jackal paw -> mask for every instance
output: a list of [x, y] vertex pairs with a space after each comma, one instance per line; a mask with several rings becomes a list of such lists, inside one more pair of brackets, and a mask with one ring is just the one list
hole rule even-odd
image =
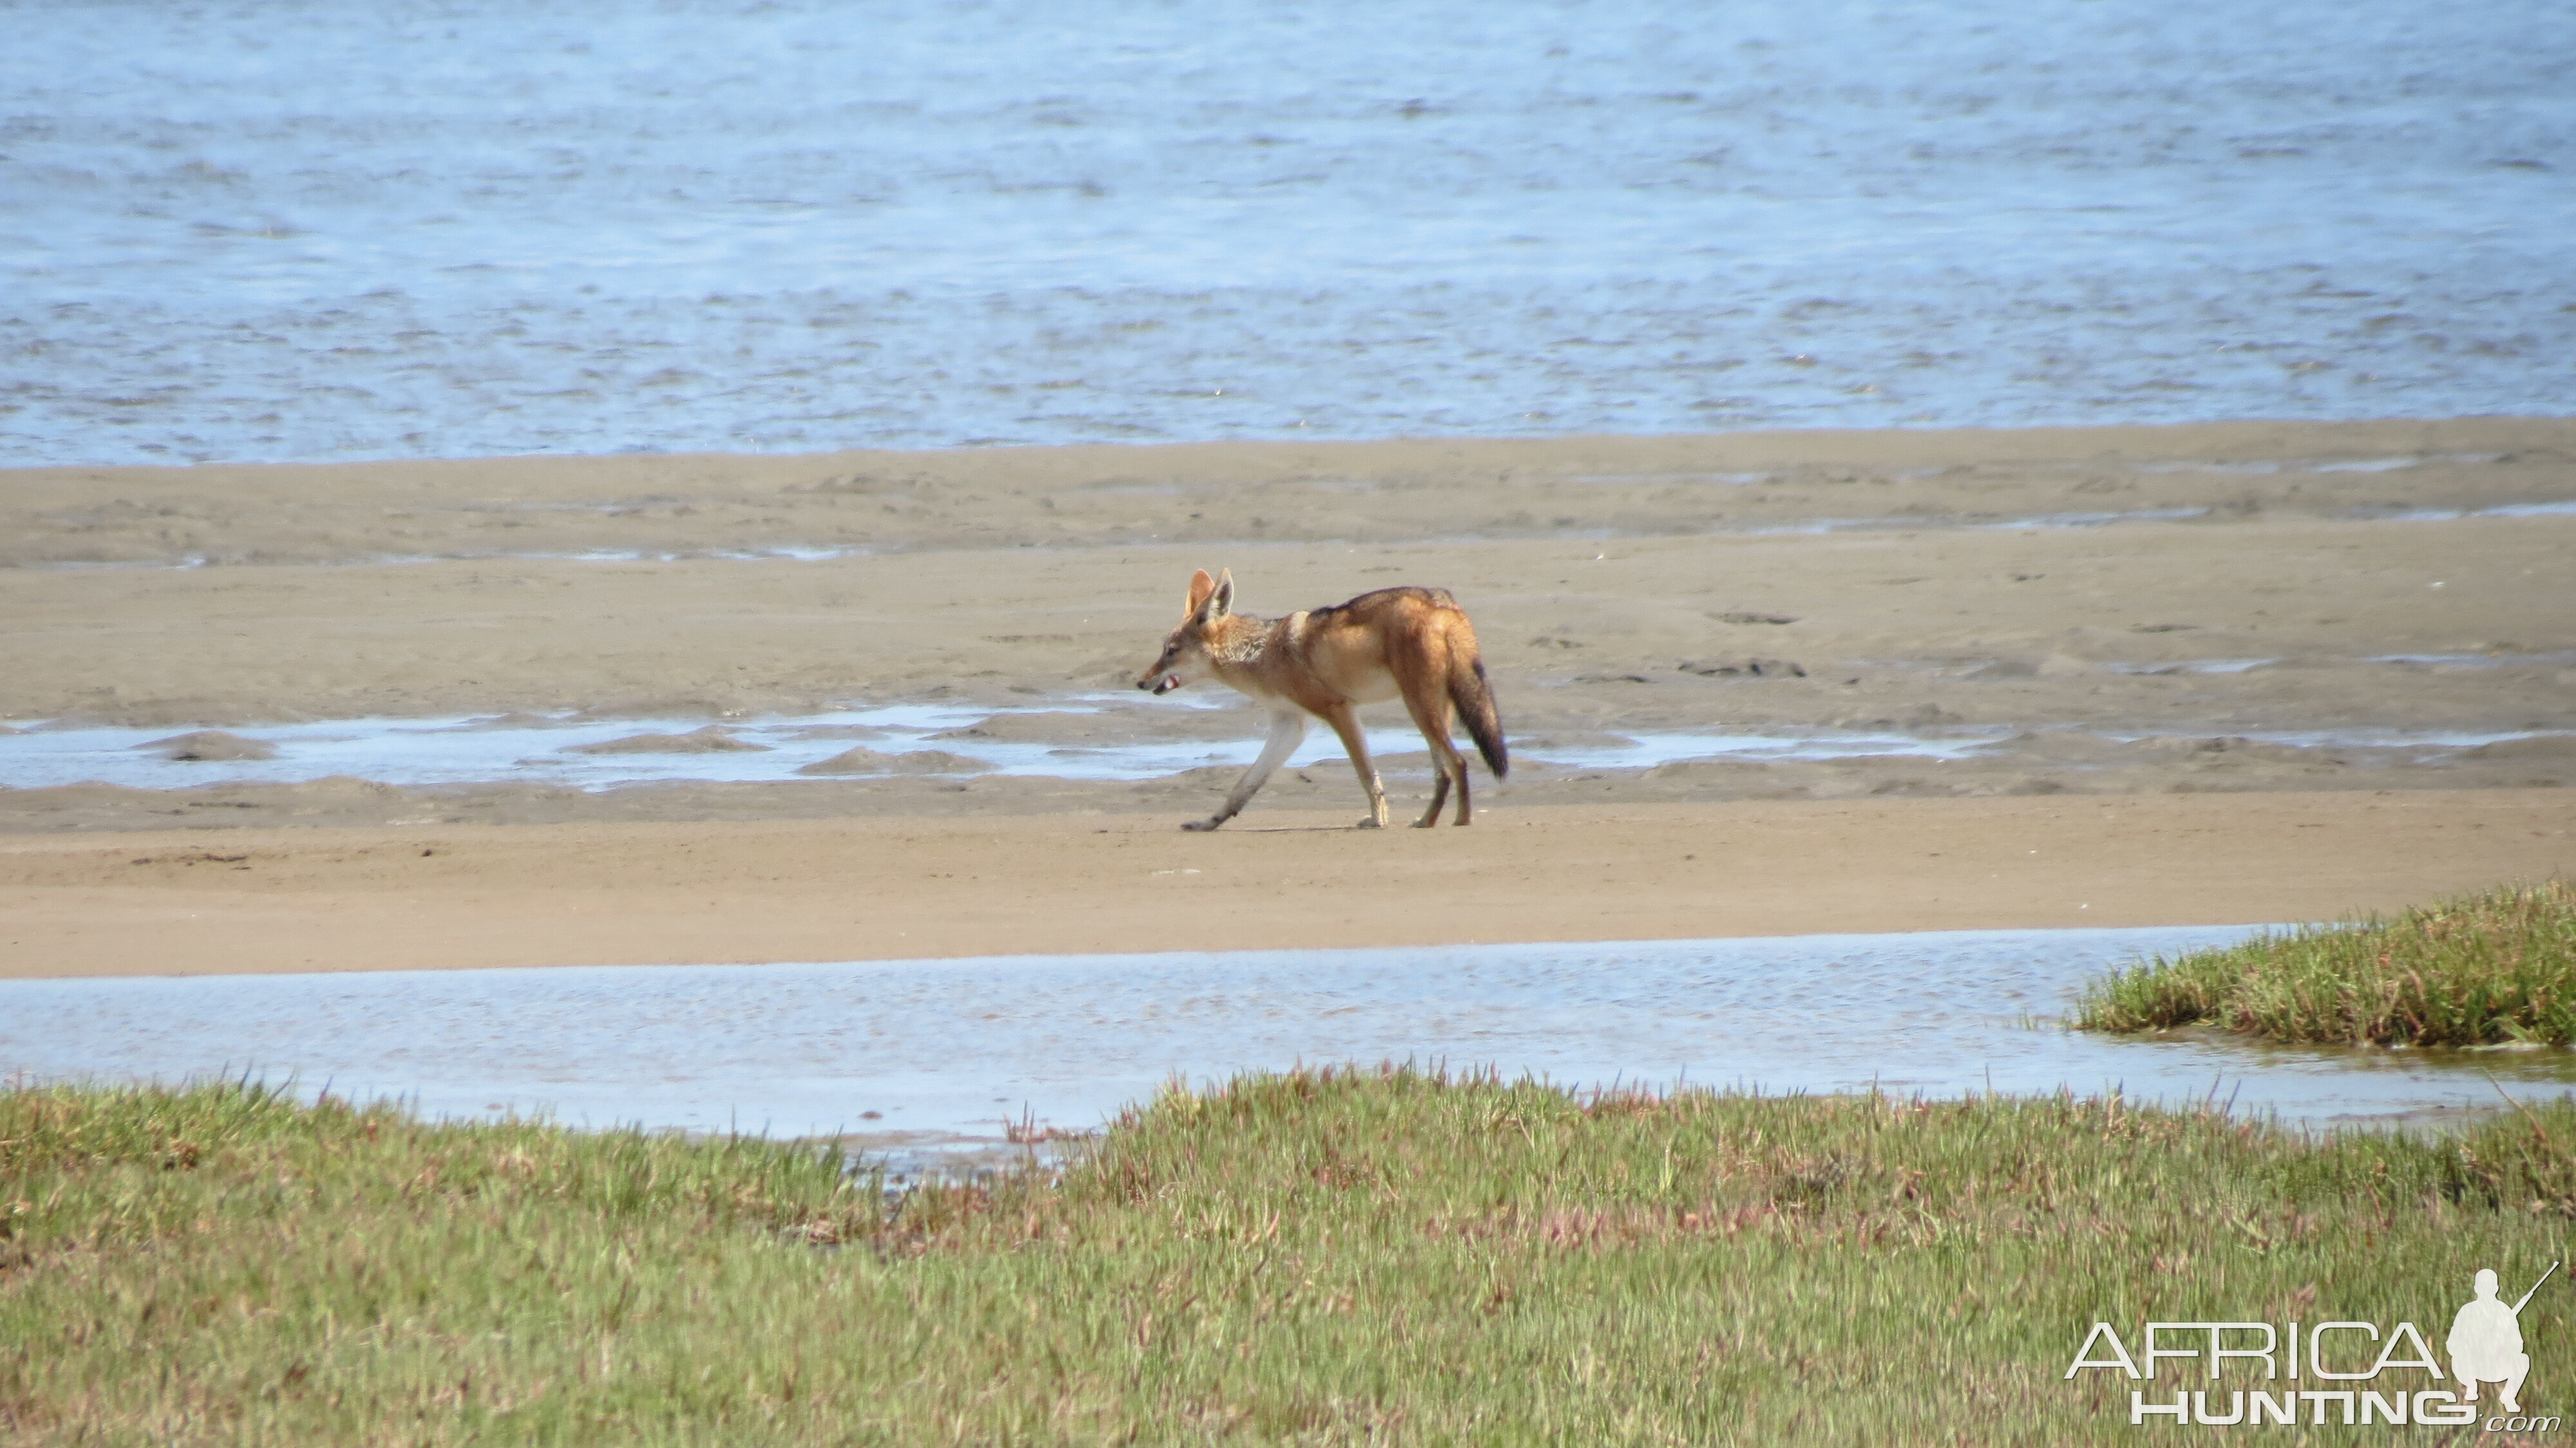
[[1223, 816], [1201, 820], [1187, 821], [1181, 827], [1184, 831], [1203, 832], [1217, 830], [1225, 821]]
[[1363, 819], [1355, 823], [1354, 828], [1363, 829], [1377, 829], [1383, 827], [1383, 822], [1372, 817]]

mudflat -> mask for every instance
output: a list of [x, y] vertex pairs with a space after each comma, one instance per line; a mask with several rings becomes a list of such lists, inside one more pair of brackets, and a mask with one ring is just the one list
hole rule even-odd
[[264, 829], [12, 837], [0, 842], [0, 976], [172, 974], [640, 963], [703, 963], [1658, 938], [2318, 920], [2576, 868], [2576, 817], [2562, 791], [2482, 790], [1597, 805], [1498, 811], [1466, 829], [1352, 831], [1348, 811], [1275, 810], [1211, 835], [1184, 835], [1160, 818], [1069, 813], [738, 822]]
[[[0, 725], [0, 837], [0, 970], [10, 974], [782, 959], [2321, 918], [2569, 868], [2576, 774], [2576, 420], [2463, 421], [1159, 447], [11, 471], [0, 479]], [[1271, 616], [1397, 582], [1450, 587], [1473, 616], [1515, 750], [1509, 787], [1478, 778], [1478, 824], [1465, 831], [1358, 833], [1359, 790], [1337, 759], [1284, 771], [1227, 832], [1183, 837], [1235, 773], [1217, 762], [1112, 778], [1081, 763], [1143, 747], [1248, 745], [1262, 730], [1252, 707], [1190, 708], [1133, 691], [1199, 566], [1233, 568], [1243, 610]], [[649, 780], [578, 787], [505, 761], [483, 777], [297, 776], [273, 725], [472, 717], [620, 724], [586, 759], [667, 761]], [[668, 759], [730, 759], [756, 721], [916, 703], [960, 716], [927, 764], [858, 728], [844, 772], [713, 782]], [[36, 780], [18, 747], [114, 726], [157, 731], [149, 784]], [[1381, 760], [1398, 816], [1428, 793], [1427, 759], [1401, 750]], [[1775, 741], [1677, 746], [1658, 762], [1620, 764], [1623, 741]], [[1000, 772], [1006, 746], [1068, 762]]]

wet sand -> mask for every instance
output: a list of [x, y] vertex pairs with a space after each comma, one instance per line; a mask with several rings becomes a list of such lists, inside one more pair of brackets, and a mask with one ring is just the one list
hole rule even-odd
[[[2471, 421], [1131, 448], [9, 472], [0, 503], [0, 722], [223, 730], [294, 721], [572, 710], [669, 735], [758, 716], [930, 701], [996, 713], [943, 746], [972, 757], [977, 728], [1071, 749], [1258, 735], [1250, 708], [1191, 710], [1129, 694], [1195, 566], [1232, 566], [1246, 611], [1274, 615], [1398, 581], [1450, 586], [1475, 616], [1519, 762], [1469, 832], [1352, 834], [1358, 792], [1339, 762], [1283, 773], [1230, 833], [1185, 839], [1171, 827], [1209, 808], [1235, 771], [1211, 766], [1145, 782], [919, 774], [585, 790], [510, 780], [400, 788], [373, 781], [0, 789], [0, 970], [12, 974], [737, 960], [2307, 919], [2569, 868], [2576, 809], [2576, 421]], [[1843, 730], [1990, 735], [1975, 757], [1687, 762], [1605, 771], [1563, 761], [1620, 734]], [[1428, 786], [1419, 754], [1385, 761], [1399, 813]]]
[[834, 819], [274, 829], [35, 835], [0, 838], [0, 975], [154, 974], [588, 964], [753, 962], [1532, 941], [1634, 940], [1930, 930], [2288, 922], [2405, 906], [2439, 894], [2576, 870], [2576, 813], [2565, 790], [2272, 793], [1497, 807], [1468, 830], [1353, 832], [1350, 810], [1272, 809], [1213, 835], [1183, 835], [1167, 815], [1064, 812]]

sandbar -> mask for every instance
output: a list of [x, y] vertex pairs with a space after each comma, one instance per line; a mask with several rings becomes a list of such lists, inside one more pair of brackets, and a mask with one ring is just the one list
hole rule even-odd
[[[916, 701], [992, 711], [991, 730], [1056, 729], [1069, 752], [1149, 738], [1253, 739], [1257, 710], [1165, 708], [1132, 692], [1196, 567], [1231, 567], [1244, 610], [1274, 615], [1398, 581], [1450, 587], [1474, 616], [1517, 760], [1470, 830], [1354, 832], [1358, 790], [1338, 762], [1284, 773], [1228, 832], [1182, 836], [1234, 773], [1214, 764], [1140, 782], [919, 773], [584, 790], [524, 783], [226, 782], [221, 759], [172, 763], [172, 788], [0, 786], [0, 974], [29, 975], [723, 961], [2320, 919], [2568, 869], [2576, 793], [2576, 420], [2510, 419], [1483, 441], [1436, 440], [12, 471], [0, 476], [0, 726], [239, 730], [303, 720], [580, 715], [680, 737], [731, 721]], [[1606, 737], [1765, 730], [1974, 737], [1969, 758], [1701, 759], [1610, 771], [1566, 763]], [[1422, 754], [1383, 760], [1398, 814], [1428, 790]]]

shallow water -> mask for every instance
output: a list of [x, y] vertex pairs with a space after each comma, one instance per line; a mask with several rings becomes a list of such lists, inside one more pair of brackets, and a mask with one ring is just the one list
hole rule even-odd
[[2278, 659], [2267, 657], [2249, 658], [2220, 658], [2192, 660], [2173, 663], [2107, 663], [2101, 666], [2113, 673], [2132, 675], [2191, 674], [2234, 674], [2247, 672], [2276, 663]]
[[[0, 733], [0, 788], [42, 788], [93, 782], [151, 790], [242, 784], [289, 784], [342, 775], [401, 786], [518, 783], [596, 790], [660, 782], [753, 783], [864, 776], [800, 774], [857, 746], [888, 756], [937, 752], [957, 757], [956, 774], [1110, 781], [1158, 780], [1196, 767], [1249, 765], [1261, 749], [1266, 722], [1246, 709], [1236, 738], [1157, 740], [1152, 716], [1115, 716], [1098, 703], [1075, 699], [1024, 712], [955, 705], [895, 705], [810, 715], [731, 719], [598, 719], [577, 714], [378, 718], [230, 728], [221, 732], [276, 751], [266, 759], [173, 759], [167, 743], [194, 731], [180, 727], [51, 727], [37, 720]], [[1629, 770], [1691, 760], [1786, 762], [1874, 758], [1966, 760], [2010, 748], [2017, 731], [2006, 727], [1955, 727], [1935, 731], [1822, 729], [1611, 734], [1555, 746], [1542, 735], [1515, 746], [1524, 763], [1582, 770]], [[2236, 737], [2299, 748], [2402, 751], [2415, 763], [2493, 743], [2567, 735], [2551, 730], [2480, 731], [2355, 728], [2244, 732]], [[2237, 673], [2273, 661], [2221, 659], [2170, 664], [2103, 664], [2113, 673]], [[956, 736], [954, 731], [1025, 717], [1059, 726], [1055, 740]], [[1289, 769], [1341, 763], [1344, 750], [1329, 730], [1316, 726], [1288, 761]], [[1420, 753], [1423, 741], [1409, 726], [1367, 730], [1368, 747], [1381, 758]], [[713, 728], [744, 748], [708, 752], [690, 749], [687, 736]], [[655, 735], [676, 747], [584, 752]], [[2128, 744], [2168, 736], [2111, 730], [2095, 737]], [[1100, 740], [1078, 737], [1088, 718], [1108, 720]], [[2394, 656], [2384, 662], [2447, 664], [2449, 656]], [[2498, 664], [2487, 656], [2461, 656], [2459, 663]]]
[[1962, 526], [1979, 531], [2003, 530], [2090, 529], [2118, 523], [2179, 521], [2204, 516], [2209, 510], [2201, 506], [2123, 511], [2088, 511], [2066, 512], [1989, 522], [1959, 523], [1951, 520], [1916, 516], [1817, 518], [1789, 524], [1755, 526], [1741, 531], [1763, 536], [1820, 535], [1842, 532], [1877, 531], [1915, 532]]
[[2441, 753], [2529, 739], [2569, 737], [2572, 731], [2558, 730], [2507, 731], [2407, 730], [2387, 728], [2346, 728], [2316, 730], [2248, 731], [2239, 736], [2257, 742], [2304, 748], [2341, 749], [2395, 749], [2413, 751], [2418, 760], [2432, 759]]
[[2081, 981], [2137, 957], [2244, 939], [2251, 926], [2109, 930], [2007, 931], [1625, 943], [1046, 957], [743, 966], [600, 967], [308, 975], [0, 981], [0, 1071], [123, 1079], [251, 1072], [358, 1099], [399, 1095], [432, 1117], [550, 1111], [566, 1122], [813, 1135], [845, 1129], [997, 1138], [1006, 1117], [1087, 1129], [1176, 1076], [1201, 1085], [1245, 1070], [1393, 1059], [1534, 1074], [1568, 1086], [1694, 1083], [1783, 1093], [1879, 1089], [1936, 1096], [2123, 1089], [2133, 1100], [2218, 1102], [2303, 1122], [2494, 1106], [2500, 1086], [2520, 1099], [2557, 1095], [2576, 1083], [2576, 1055], [2562, 1051], [2406, 1052], [2261, 1048], [2212, 1041], [2103, 1038], [2030, 1021], [2063, 1010]]
[[[88, 782], [163, 789], [212, 784], [295, 783], [338, 775], [406, 786], [504, 781], [597, 789], [662, 781], [753, 782], [787, 780], [858, 745], [888, 756], [939, 750], [974, 762], [973, 773], [1094, 780], [1146, 780], [1209, 765], [1247, 766], [1258, 755], [1267, 723], [1247, 710], [1238, 739], [1085, 743], [939, 737], [1012, 712], [973, 707], [901, 705], [804, 716], [721, 721], [720, 728], [747, 751], [581, 753], [582, 749], [646, 735], [680, 736], [709, 727], [706, 720], [599, 719], [518, 715], [409, 719], [381, 718], [233, 728], [224, 733], [275, 747], [275, 758], [177, 761], [152, 745], [191, 731], [166, 727], [39, 727], [0, 736], [0, 787], [37, 788]], [[1539, 751], [1548, 762], [1580, 768], [1644, 768], [1674, 760], [1723, 757], [1763, 760], [1834, 759], [1878, 755], [1963, 758], [2008, 732], [1961, 730], [1939, 735], [1824, 730], [1741, 734], [1640, 734], [1610, 743]], [[1288, 762], [1292, 768], [1342, 760], [1343, 748], [1327, 728], [1316, 727]], [[1420, 733], [1404, 727], [1367, 731], [1370, 750], [1381, 757], [1422, 750]], [[1069, 702], [1027, 712], [1047, 717], [1097, 713], [1095, 706]]]
[[2175, 460], [2146, 462], [2135, 465], [2135, 472], [2150, 473], [2200, 472], [2221, 474], [2270, 475], [2285, 473], [2354, 473], [2375, 474], [2409, 469], [2429, 463], [2468, 464], [2495, 462], [2504, 455], [2492, 453], [2441, 453], [2433, 454], [2412, 454], [2360, 459], [2234, 459], [2225, 461]]
[[1633, 4], [1114, 3], [1073, 11], [1021, 1], [857, 9], [816, 0], [339, 5], [312, 0], [233, 0], [217, 6], [14, 5], [0, 62], [0, 326], [0, 462], [61, 463], [1419, 434], [1497, 435], [2576, 412], [2564, 238], [2576, 232], [2576, 83], [2540, 12], [2505, 0], [2029, 5]]
[[2576, 665], [2576, 650], [2548, 652], [2509, 652], [2500, 650], [2487, 653], [2453, 653], [2373, 655], [2369, 661], [2430, 667], [2485, 669]]
[[2375, 515], [2389, 521], [2432, 522], [2453, 521], [2465, 518], [2519, 518], [2576, 516], [2576, 500], [2555, 501], [2500, 505], [2469, 509], [2413, 508], [2383, 512]]

